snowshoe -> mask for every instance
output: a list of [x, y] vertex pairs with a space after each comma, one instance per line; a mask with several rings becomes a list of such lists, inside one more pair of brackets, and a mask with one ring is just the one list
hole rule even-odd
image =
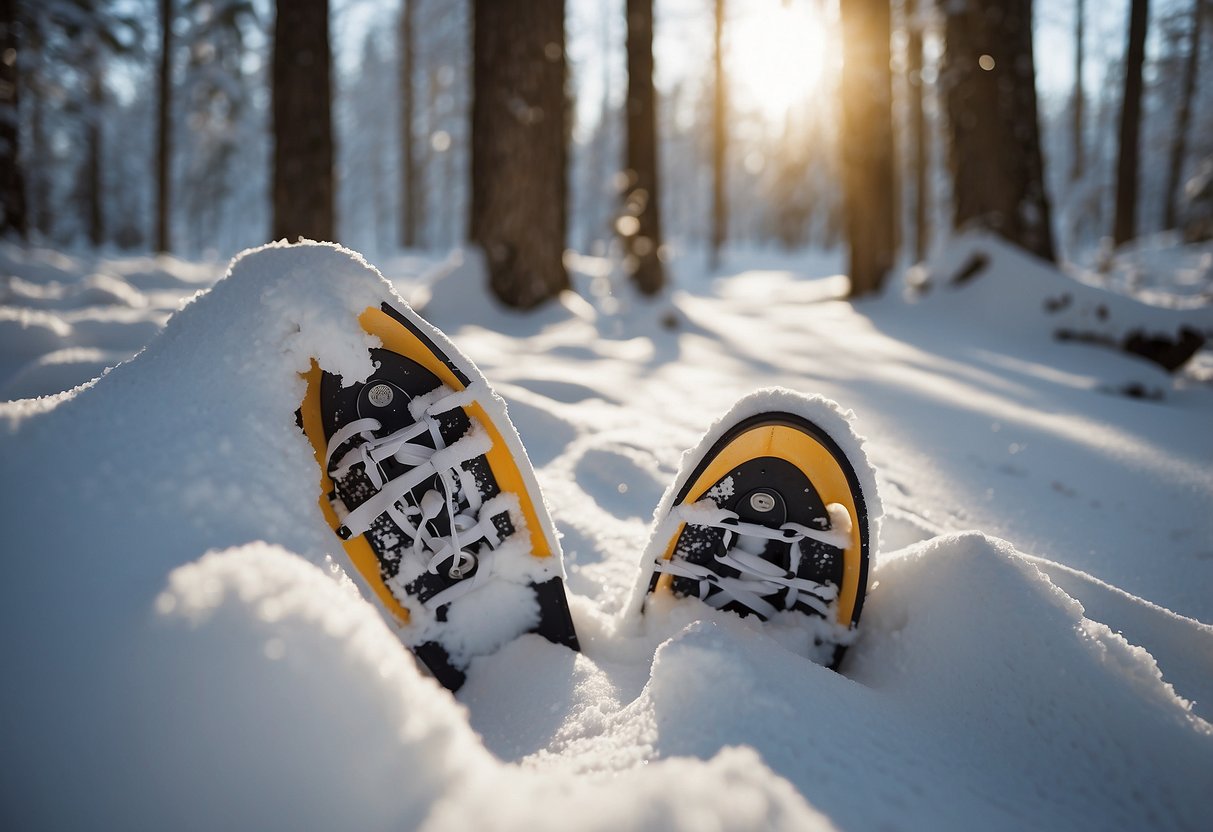
[[637, 594], [642, 610], [657, 592], [695, 598], [715, 608], [762, 619], [784, 644], [836, 670], [859, 622], [869, 578], [870, 547], [880, 509], [872, 470], [845, 415], [831, 402], [782, 390], [765, 390], [743, 399], [684, 457], [681, 470], [658, 509]]
[[563, 586], [561, 551], [528, 459], [503, 404], [474, 365], [439, 332], [406, 307], [403, 312], [385, 303], [380, 309], [368, 308], [359, 318], [364, 329], [382, 340], [382, 348], [370, 350], [376, 371], [364, 382], [343, 386], [341, 378], [313, 365], [298, 417], [321, 466], [322, 510], [344, 547], [364, 594], [375, 601], [400, 637], [441, 684], [454, 691], [462, 685], [471, 658], [490, 653], [522, 633], [533, 632], [577, 650], [578, 645]]

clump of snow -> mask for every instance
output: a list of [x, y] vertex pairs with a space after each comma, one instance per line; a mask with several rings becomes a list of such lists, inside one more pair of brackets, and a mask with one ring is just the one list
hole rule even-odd
[[672, 760], [618, 779], [546, 776], [507, 768], [489, 756], [469, 727], [462, 709], [432, 681], [421, 677], [407, 653], [356, 591], [279, 547], [255, 543], [202, 557], [173, 571], [149, 610], [133, 610], [106, 634], [117, 641], [99, 657], [109, 668], [104, 681], [83, 688], [50, 691], [52, 700], [70, 705], [44, 733], [32, 736], [28, 726], [13, 727], [5, 781], [6, 819], [18, 826], [160, 828], [165, 826], [318, 829], [566, 828], [571, 816], [587, 829], [700, 829], [707, 816], [721, 830], [832, 828], [750, 751], [726, 750], [710, 761]]
[[706, 760], [677, 757], [611, 774], [517, 773], [481, 791], [478, 799], [469, 799], [466, 790], [457, 789], [437, 809], [426, 830], [490, 828], [564, 831], [572, 826], [595, 832], [614, 832], [623, 829], [639, 832], [699, 832], [706, 829], [743, 832], [754, 829], [823, 832], [836, 829], [829, 819], [808, 805], [787, 781], [772, 774], [759, 756], [750, 749], [729, 747]]
[[199, 829], [234, 823], [245, 828], [346, 828], [406, 828], [419, 826], [442, 795], [464, 779], [483, 775], [493, 764], [467, 728], [459, 708], [430, 680], [422, 678], [401, 646], [356, 591], [281, 548], [257, 543], [205, 556], [172, 572], [149, 612], [123, 623], [130, 666], [115, 673], [105, 694], [68, 719], [100, 748], [127, 748], [125, 764], [91, 769], [85, 760], [72, 765], [82, 822], [92, 813], [88, 798], [97, 793], [129, 797], [101, 814], [109, 825], [152, 828], [178, 818]]

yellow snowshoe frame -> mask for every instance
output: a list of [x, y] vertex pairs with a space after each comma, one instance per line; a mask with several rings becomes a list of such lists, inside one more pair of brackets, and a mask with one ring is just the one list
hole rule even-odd
[[[760, 457], [772, 457], [784, 460], [797, 467], [813, 484], [824, 504], [837, 503], [845, 507], [852, 520], [850, 540], [843, 554], [843, 576], [837, 603], [837, 624], [849, 628], [856, 621], [865, 591], [867, 578], [866, 535], [866, 511], [857, 506], [853, 485], [835, 455], [817, 438], [801, 429], [783, 424], [762, 424], [739, 433], [713, 454], [709, 451], [706, 468], [691, 483], [677, 502], [689, 505], [702, 499], [711, 488], [741, 464]], [[663, 555], [665, 560], [671, 560], [686, 524], [680, 523], [671, 537]], [[667, 573], [658, 578], [655, 591], [672, 592], [673, 576]]]
[[[535, 508], [536, 495], [532, 494], [498, 426], [479, 403], [474, 402], [463, 408], [471, 420], [482, 426], [492, 440], [492, 447], [485, 457], [501, 490], [518, 496], [530, 539], [532, 557], [549, 558], [555, 554]], [[364, 330], [380, 339], [384, 348], [412, 360], [436, 376], [453, 391], [461, 391], [467, 387], [466, 377], [454, 369], [412, 330], [382, 309], [369, 306], [358, 318]], [[331, 528], [336, 532], [341, 523], [327, 497], [333, 490], [333, 484], [325, 469], [326, 439], [322, 423], [320, 391], [322, 372], [314, 360], [312, 367], [306, 374], [307, 390], [301, 406], [302, 427], [313, 448], [320, 471], [320, 507]], [[350, 561], [385, 610], [401, 625], [409, 624], [410, 613], [395, 597], [382, 578], [378, 559], [364, 535], [355, 535], [342, 542]]]

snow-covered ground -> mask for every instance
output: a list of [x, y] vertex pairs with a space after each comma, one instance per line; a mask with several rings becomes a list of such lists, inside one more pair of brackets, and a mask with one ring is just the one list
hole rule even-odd
[[[560, 531], [581, 655], [529, 636], [476, 663], [457, 702], [426, 678], [343, 574], [342, 551], [317, 509], [315, 458], [293, 422], [310, 356], [355, 375], [365, 371], [365, 340], [352, 315], [391, 291], [375, 273], [333, 248], [274, 248], [252, 256], [170, 318], [183, 299], [213, 283], [223, 267], [164, 259], [99, 259], [0, 247], [0, 399], [59, 392], [148, 347], [94, 383], [53, 397], [0, 404], [0, 524], [5, 578], [0, 585], [0, 818], [5, 828], [1000, 829], [1210, 829], [1213, 819], [1213, 390], [1199, 372], [1176, 375], [1107, 347], [1053, 340], [1061, 324], [1119, 337], [1138, 318], [1164, 330], [1178, 318], [1212, 329], [1195, 292], [1166, 311], [1145, 313], [982, 238], [963, 238], [926, 270], [930, 291], [846, 304], [836, 255], [735, 255], [714, 278], [685, 258], [677, 267], [677, 290], [656, 305], [635, 300], [605, 260], [572, 258], [579, 294], [528, 317], [493, 308], [474, 263], [404, 258], [383, 263], [384, 273], [476, 362], [508, 403]], [[887, 509], [860, 635], [839, 675], [789, 653], [749, 622], [682, 603], [655, 610], [642, 623], [625, 617], [653, 511], [685, 450], [740, 396], [771, 384], [827, 396], [854, 410]], [[941, 281], [980, 249], [990, 266], [962, 287]], [[1167, 281], [1147, 280], [1154, 301]]]

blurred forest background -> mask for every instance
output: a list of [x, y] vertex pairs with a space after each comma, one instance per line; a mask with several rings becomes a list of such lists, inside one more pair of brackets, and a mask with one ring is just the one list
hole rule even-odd
[[274, 237], [332, 239], [374, 256], [404, 248], [447, 249], [472, 241], [485, 251], [493, 293], [512, 306], [533, 307], [568, 286], [564, 251], [615, 257], [644, 293], [661, 291], [669, 258], [680, 251], [705, 251], [712, 262], [728, 247], [849, 246], [853, 295], [878, 290], [894, 265], [919, 260], [953, 228], [985, 226], [1044, 259], [1094, 264], [1139, 236], [1169, 231], [1193, 240], [1213, 236], [1213, 2], [1206, 0], [632, 0], [196, 0], [0, 0], [0, 232], [47, 247], [155, 251], [221, 259]]

